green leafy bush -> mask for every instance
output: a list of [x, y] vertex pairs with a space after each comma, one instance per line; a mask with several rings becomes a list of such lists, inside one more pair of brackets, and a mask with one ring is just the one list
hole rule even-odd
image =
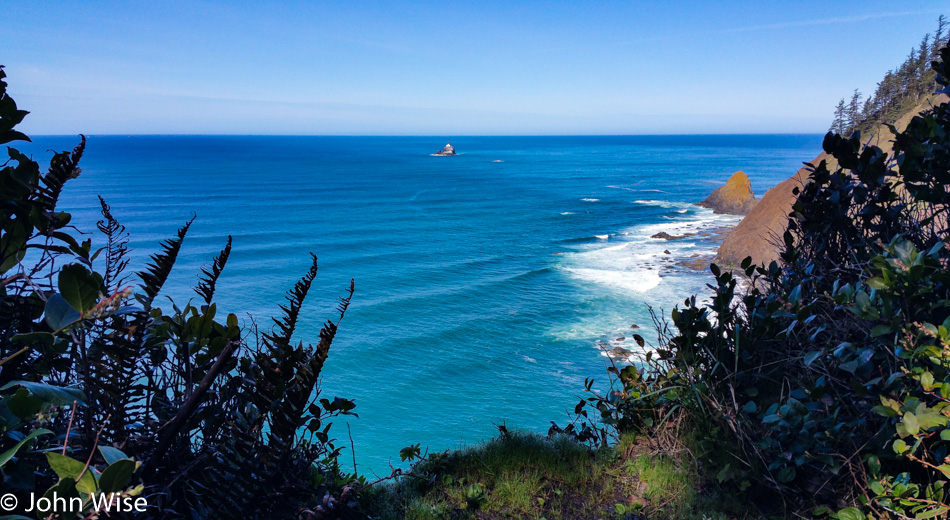
[[[710, 266], [716, 281], [711, 299], [705, 303], [689, 298], [671, 314], [672, 333], [643, 366], [614, 369], [622, 387], [613, 393], [587, 399], [601, 411], [600, 431], [613, 429], [658, 434], [663, 420], [680, 415], [692, 423], [709, 470], [722, 485], [735, 486], [772, 513], [826, 514], [839, 518], [930, 518], [950, 512], [946, 490], [950, 474], [950, 247], [947, 243], [950, 212], [950, 107], [944, 103], [914, 118], [903, 132], [894, 127], [894, 154], [862, 144], [859, 134], [848, 138], [828, 133], [822, 147], [837, 160], [834, 168], [824, 161], [811, 167], [809, 182], [800, 188], [784, 236], [783, 265], [755, 266], [747, 258], [738, 274]], [[945, 46], [933, 66], [943, 94], [950, 77], [950, 51]], [[597, 436], [579, 427], [573, 433]]]
[[[166, 518], [259, 518], [290, 517], [305, 509], [312, 518], [331, 518], [355, 507], [355, 494], [348, 485], [356, 476], [342, 473], [336, 460], [340, 452], [330, 435], [331, 417], [355, 413], [352, 400], [320, 398], [317, 385], [333, 339], [353, 293], [352, 282], [338, 308], [339, 320], [325, 322], [315, 346], [292, 341], [301, 308], [317, 274], [317, 260], [289, 292], [272, 332], [257, 335], [242, 327], [234, 313], [221, 317], [214, 302], [215, 286], [227, 263], [232, 246], [229, 236], [223, 250], [200, 275], [195, 290], [201, 302], [162, 309], [156, 302], [192, 224], [190, 220], [151, 257], [151, 263], [133, 276], [141, 282], [132, 286], [127, 257], [128, 234], [101, 198], [103, 247], [94, 250], [91, 238], [81, 243], [66, 231], [71, 217], [56, 206], [65, 184], [80, 174], [78, 165], [87, 142], [84, 137], [73, 151], [54, 154], [48, 172], [41, 175], [38, 163], [11, 147], [8, 160], [0, 170], [0, 462], [4, 492], [14, 493], [23, 505], [31, 492], [81, 497], [82, 506], [59, 517], [95, 516], [100, 492], [148, 497], [147, 516]], [[0, 144], [29, 138], [14, 129], [26, 115], [6, 93], [5, 73], [0, 67]]]

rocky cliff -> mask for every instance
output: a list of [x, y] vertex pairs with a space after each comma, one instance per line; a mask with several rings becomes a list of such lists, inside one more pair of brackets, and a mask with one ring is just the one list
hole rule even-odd
[[723, 186], [713, 191], [708, 197], [697, 205], [713, 209], [715, 213], [720, 213], [738, 215], [747, 215], [755, 207], [757, 202], [752, 191], [750, 182], [746, 174], [742, 171], [736, 171]]
[[[751, 256], [755, 263], [768, 263], [779, 258], [783, 235], [787, 227], [787, 219], [795, 200], [793, 189], [804, 185], [809, 175], [806, 165], [794, 175], [766, 192], [762, 198], [737, 226], [726, 236], [719, 248], [715, 263], [722, 265], [738, 265], [746, 256]], [[811, 164], [817, 164], [822, 160], [835, 160], [822, 152]]]
[[[787, 228], [788, 217], [796, 198], [792, 191], [796, 187], [804, 186], [810, 174], [805, 166], [788, 179], [767, 191], [762, 198], [722, 242], [714, 262], [723, 266], [737, 266], [746, 256], [751, 256], [754, 262], [767, 264], [774, 260], [778, 262], [782, 244], [782, 236]], [[926, 99], [898, 120], [894, 125], [900, 130], [904, 129], [912, 118], [922, 111], [948, 100], [947, 96], [942, 95]], [[887, 128], [882, 126], [867, 140], [868, 144], [882, 148], [887, 153], [892, 154], [891, 133]], [[834, 158], [823, 152], [809, 163], [816, 165], [824, 159], [829, 162], [829, 169], [834, 169]]]

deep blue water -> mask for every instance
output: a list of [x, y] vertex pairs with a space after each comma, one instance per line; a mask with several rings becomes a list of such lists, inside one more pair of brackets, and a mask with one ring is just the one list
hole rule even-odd
[[[790, 175], [820, 150], [821, 135], [556, 137], [471, 137], [451, 139], [460, 155], [446, 158], [427, 155], [445, 145], [445, 137], [359, 137], [91, 136], [82, 163], [82, 175], [67, 185], [59, 208], [72, 212], [78, 228], [91, 231], [99, 217], [97, 195], [102, 195], [131, 233], [136, 270], [184, 221], [197, 214], [166, 293], [179, 301], [190, 298], [199, 268], [209, 263], [233, 233], [235, 248], [217, 291], [218, 310], [253, 317], [265, 328], [285, 293], [309, 267], [309, 251], [319, 255], [321, 269], [302, 314], [299, 339], [315, 343], [322, 320], [334, 317], [333, 305], [353, 277], [358, 289], [334, 344], [323, 377], [322, 392], [356, 399], [360, 419], [350, 420], [359, 467], [385, 473], [401, 447], [418, 442], [434, 451], [477, 442], [492, 436], [498, 423], [545, 432], [552, 419], [563, 423], [580, 394], [585, 376], [606, 382], [598, 340], [631, 347], [630, 324], [649, 325], [648, 304], [667, 311], [692, 293], [705, 293], [709, 275], [673, 267], [674, 260], [714, 251], [715, 244], [701, 235], [670, 242], [649, 237], [658, 231], [703, 233], [738, 220], [692, 206], [739, 169], [749, 173], [756, 196]], [[72, 149], [76, 137], [43, 137], [16, 146], [46, 163], [52, 150]], [[342, 420], [332, 430], [340, 440], [348, 436]]]

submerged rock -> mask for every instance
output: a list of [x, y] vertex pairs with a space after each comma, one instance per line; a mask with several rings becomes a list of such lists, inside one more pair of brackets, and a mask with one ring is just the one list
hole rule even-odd
[[695, 235], [695, 233], [687, 233], [680, 235], [671, 235], [666, 232], [660, 232], [651, 236], [651, 238], [671, 240], [679, 239]]
[[678, 266], [689, 269], [699, 271], [706, 271], [709, 267], [710, 263], [713, 263], [714, 257], [711, 255], [693, 255], [693, 256], [680, 260], [677, 264]]
[[632, 351], [621, 347], [615, 347], [615, 348], [608, 350], [607, 353], [611, 358], [626, 358], [632, 355], [633, 353]]
[[713, 209], [715, 213], [723, 214], [744, 215], [748, 214], [757, 203], [751, 188], [751, 184], [744, 171], [736, 171], [725, 184], [711, 193], [708, 197], [698, 204], [699, 206]]

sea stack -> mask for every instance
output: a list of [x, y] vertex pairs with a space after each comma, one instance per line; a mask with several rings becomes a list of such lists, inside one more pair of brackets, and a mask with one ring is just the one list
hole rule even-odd
[[[793, 188], [802, 186], [807, 183], [810, 174], [808, 166], [804, 166], [793, 176], [767, 191], [752, 211], [728, 234], [719, 247], [715, 262], [720, 265], [739, 265], [743, 259], [750, 256], [756, 264], [762, 263], [767, 265], [772, 261], [779, 261], [783, 245], [782, 237], [787, 227], [788, 217], [797, 198], [793, 192]], [[816, 164], [823, 160], [835, 160], [823, 152], [811, 163]]]
[[736, 171], [723, 186], [713, 191], [708, 197], [698, 204], [699, 206], [713, 209], [716, 214], [747, 215], [756, 204], [750, 181], [743, 171]]
[[435, 155], [445, 156], [446, 155], [457, 155], [453, 146], [449, 143], [447, 143], [444, 148], [434, 154]]

